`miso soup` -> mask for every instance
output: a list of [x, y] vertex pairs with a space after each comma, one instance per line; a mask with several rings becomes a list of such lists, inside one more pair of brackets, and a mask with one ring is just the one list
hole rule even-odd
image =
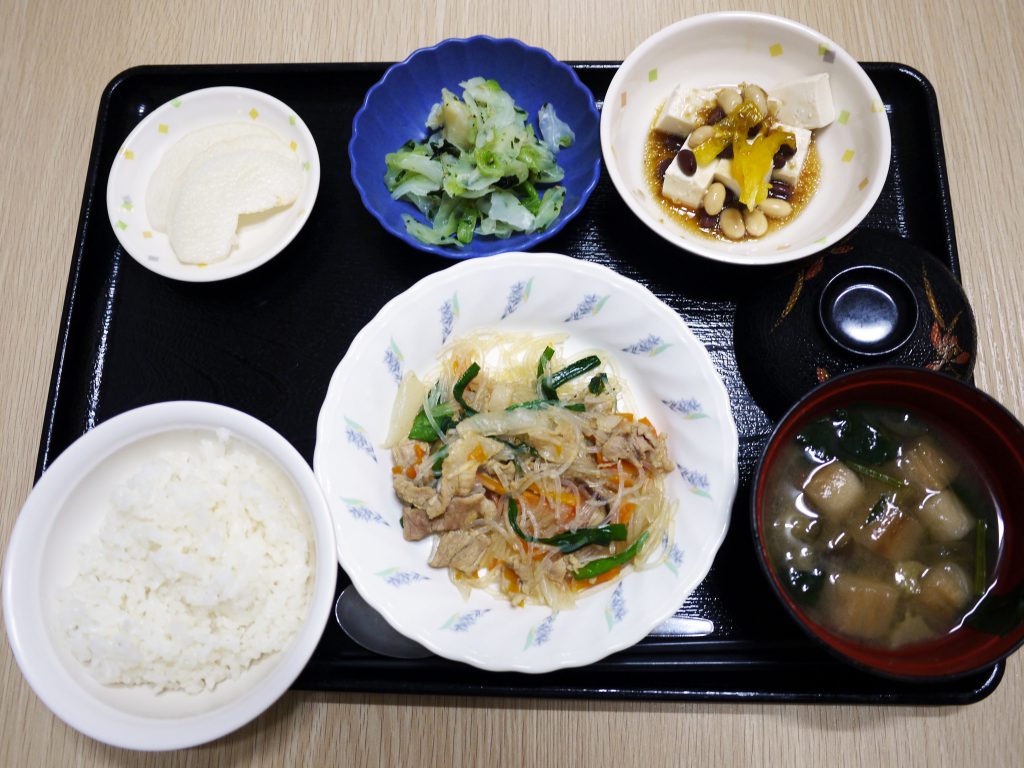
[[767, 552], [779, 577], [801, 608], [817, 623], [838, 634], [874, 645], [897, 647], [931, 639], [957, 628], [988, 589], [999, 552], [999, 529], [996, 506], [977, 468], [955, 442], [905, 411], [876, 406], [842, 409], [804, 426], [791, 446], [786, 447], [766, 484], [764, 521]]

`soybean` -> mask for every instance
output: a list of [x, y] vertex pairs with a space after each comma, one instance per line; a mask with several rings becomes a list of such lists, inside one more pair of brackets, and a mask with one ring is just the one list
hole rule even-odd
[[714, 182], [708, 188], [703, 199], [703, 208], [710, 216], [716, 216], [721, 213], [725, 203], [726, 194], [726, 190], [723, 184], [719, 182]]
[[770, 197], [759, 203], [759, 208], [765, 216], [775, 219], [781, 219], [789, 216], [792, 212], [792, 205], [785, 200], [777, 198]]
[[760, 210], [755, 208], [753, 211], [744, 211], [742, 216], [744, 225], [747, 233], [754, 237], [761, 237], [768, 231], [768, 222], [764, 213]]
[[746, 230], [740, 212], [734, 208], [727, 208], [721, 212], [719, 223], [720, 229], [723, 235], [732, 240], [739, 240], [743, 238]]
[[724, 88], [718, 93], [717, 100], [718, 104], [725, 113], [729, 114], [742, 103], [742, 98], [738, 90], [734, 88]]
[[687, 140], [687, 144], [693, 149], [714, 135], [714, 130], [711, 126], [703, 125], [694, 129], [690, 134]]
[[744, 84], [742, 90], [742, 96], [744, 100], [753, 102], [762, 116], [767, 115], [767, 97], [765, 91], [758, 86], [753, 84]]

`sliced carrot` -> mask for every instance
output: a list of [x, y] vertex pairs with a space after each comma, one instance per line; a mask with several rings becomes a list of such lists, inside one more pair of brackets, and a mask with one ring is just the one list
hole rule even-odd
[[393, 466], [391, 472], [395, 475], [402, 474], [403, 470], [401, 467], [397, 466]]
[[424, 457], [426, 455], [424, 450], [421, 445], [417, 443], [414, 447], [415, 452], [417, 461], [421, 461]]
[[650, 428], [656, 435], [657, 433], [656, 429], [647, 417], [642, 417], [644, 418], [639, 419], [639, 423], [643, 424]]
[[636, 509], [636, 504], [632, 502], [628, 502], [620, 506], [618, 518], [618, 522], [628, 525], [633, 513]]
[[615, 579], [621, 572], [623, 566], [618, 566], [590, 580], [582, 581], [575, 581], [571, 582], [571, 588], [577, 591], [581, 591]]
[[484, 463], [487, 459], [486, 453], [480, 444], [477, 444], [467, 457], [478, 464]]
[[506, 581], [506, 588], [508, 593], [515, 594], [519, 593], [521, 589], [521, 582], [514, 569], [509, 566], [504, 566], [503, 571], [503, 575]]
[[417, 471], [415, 466], [410, 466], [405, 469], [405, 475], [411, 479], [415, 479], [417, 475]]
[[478, 472], [476, 476], [478, 481], [484, 486], [484, 488], [496, 494], [503, 495], [507, 493], [507, 489], [496, 479], [482, 472]]

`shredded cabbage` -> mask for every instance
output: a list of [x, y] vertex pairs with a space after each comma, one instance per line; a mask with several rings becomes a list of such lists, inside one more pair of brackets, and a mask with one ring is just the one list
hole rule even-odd
[[393, 198], [409, 201], [430, 221], [426, 225], [407, 213], [403, 218], [407, 231], [423, 243], [460, 247], [471, 242], [475, 234], [507, 238], [518, 232], [532, 233], [546, 229], [558, 216], [565, 199], [565, 187], [558, 185], [539, 192], [537, 184], [556, 184], [564, 178], [564, 171], [554, 159], [560, 149], [571, 146], [575, 138], [570, 126], [558, 118], [552, 105], [547, 103], [538, 112], [539, 141], [527, 115], [495, 81], [476, 76], [459, 84], [463, 89], [462, 99], [443, 88], [441, 101], [433, 106], [425, 124], [432, 132], [425, 141], [411, 141], [386, 156], [385, 183]]

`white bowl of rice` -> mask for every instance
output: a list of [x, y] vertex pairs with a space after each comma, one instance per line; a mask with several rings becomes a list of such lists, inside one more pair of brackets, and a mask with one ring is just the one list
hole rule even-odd
[[225, 406], [196, 402], [169, 402], [144, 407], [116, 416], [86, 433], [54, 461], [33, 489], [18, 518], [5, 557], [3, 577], [4, 618], [14, 656], [34, 691], [59, 718], [92, 738], [116, 746], [140, 750], [167, 750], [194, 746], [223, 736], [258, 716], [281, 696], [308, 663], [329, 617], [337, 574], [334, 531], [324, 496], [308, 464], [285, 438], [255, 418]]

